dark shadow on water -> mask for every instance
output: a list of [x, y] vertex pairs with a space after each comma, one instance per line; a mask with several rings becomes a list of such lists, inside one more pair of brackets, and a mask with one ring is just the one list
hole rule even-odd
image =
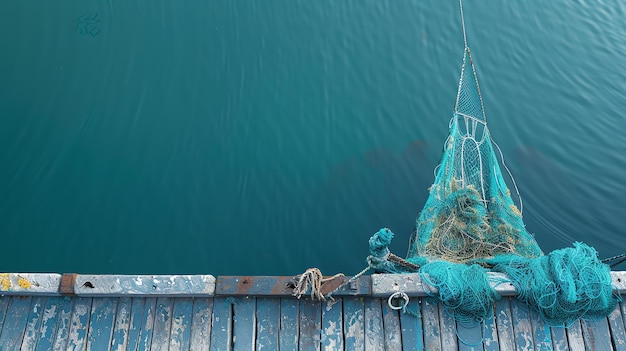
[[[595, 193], [577, 182], [556, 162], [548, 155], [535, 148], [524, 146], [519, 148], [512, 154], [510, 165], [520, 190], [524, 203], [524, 221], [529, 231], [534, 234], [539, 244], [545, 252], [564, 247], [570, 247], [574, 241], [581, 241], [595, 247], [602, 258], [618, 253], [610, 243], [610, 237], [614, 237], [623, 229], [624, 221], [618, 213], [620, 210], [610, 205], [612, 200]], [[603, 231], [610, 231], [603, 238]]]
[[399, 152], [384, 148], [370, 149], [359, 155], [334, 165], [328, 173], [326, 180], [318, 194], [319, 198], [313, 202], [318, 204], [320, 209], [317, 214], [319, 220], [314, 223], [332, 224], [335, 231], [348, 234], [338, 239], [338, 244], [356, 248], [350, 252], [356, 260], [367, 257], [367, 241], [372, 234], [383, 227], [387, 227], [396, 233], [396, 237], [392, 243], [391, 250], [403, 257], [407, 249], [409, 237], [415, 225], [415, 220], [428, 195], [428, 188], [434, 180], [433, 172], [434, 164], [428, 159], [429, 147], [422, 141], [416, 140], [407, 145], [405, 149]]

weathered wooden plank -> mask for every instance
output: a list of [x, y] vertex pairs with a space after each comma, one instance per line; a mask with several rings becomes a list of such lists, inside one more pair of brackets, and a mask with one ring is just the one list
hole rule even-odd
[[300, 306], [300, 312], [299, 351], [320, 351], [321, 331], [321, 302], [304, 298], [299, 300]]
[[610, 333], [607, 319], [603, 318], [604, 319], [592, 320], [581, 319], [581, 324], [585, 346], [588, 350], [601, 351], [607, 351], [612, 350]]
[[626, 338], [625, 327], [621, 311], [620, 305], [618, 304], [612, 313], [608, 316], [609, 326], [614, 347], [615, 351], [626, 351]]
[[132, 301], [130, 297], [119, 297], [117, 304], [117, 308], [114, 325], [112, 333], [111, 348], [112, 351], [119, 351], [126, 350], [128, 345], [129, 333], [130, 325], [131, 321]]
[[458, 348], [457, 332], [456, 327], [456, 322], [452, 314], [441, 304], [439, 304], [440, 323], [441, 331], [441, 342], [443, 350], [457, 350]]
[[384, 350], [385, 345], [384, 340], [384, 331], [382, 321], [382, 313], [381, 300], [378, 298], [365, 298], [364, 303], [365, 311], [364, 315], [365, 337], [365, 351], [374, 350]]
[[554, 326], [550, 327], [550, 330], [553, 350], [558, 351], [568, 351], [569, 347], [566, 332], [564, 325], [559, 326]]
[[510, 302], [511, 308], [511, 314], [515, 338], [515, 345], [517, 350], [522, 351], [529, 351], [534, 349], [533, 336], [528, 306], [516, 299], [512, 299]]
[[256, 297], [244, 297], [242, 298], [237, 298], [234, 305], [234, 317], [233, 339], [234, 345], [233, 349], [236, 351], [241, 351], [254, 350], [256, 343], [255, 337], [256, 335]]
[[292, 298], [282, 298], [280, 301], [280, 314], [281, 312], [279, 335], [279, 350], [297, 350], [299, 345], [300, 316], [299, 315], [299, 301]]
[[150, 297], [145, 299], [143, 306], [141, 321], [141, 326], [139, 332], [139, 338], [137, 344], [137, 351], [150, 351], [150, 348], [152, 341], [154, 329], [154, 325], [156, 316], [156, 309], [157, 297]]
[[[293, 296], [294, 277], [290, 276], [218, 276], [216, 283], [216, 296], [221, 296], [242, 297], [246, 296], [267, 297], [289, 297]], [[348, 284], [342, 285], [348, 281], [351, 277], [340, 276], [327, 281], [321, 285], [320, 291], [325, 295], [331, 292], [333, 297], [352, 296], [371, 296], [371, 280], [369, 276], [364, 276], [360, 277]]]
[[61, 278], [61, 274], [51, 273], [0, 273], [0, 294], [5, 295], [36, 296], [36, 295], [55, 296], [59, 296], [59, 289]]
[[59, 314], [55, 332], [54, 337], [53, 350], [65, 350], [67, 347], [71, 325], [72, 313], [77, 299], [65, 297], [59, 309]]
[[192, 325], [193, 309], [193, 301], [191, 297], [187, 298], [179, 297], [174, 299], [174, 304], [170, 332], [170, 336], [169, 351], [176, 351], [189, 350], [190, 346], [191, 329]]
[[568, 346], [571, 351], [585, 351], [585, 345], [581, 325], [579, 320], [577, 320], [566, 328], [566, 331], [568, 339]]
[[35, 349], [41, 334], [40, 330], [43, 317], [43, 310], [46, 305], [46, 297], [42, 296], [34, 296], [31, 303], [29, 314], [27, 318], [27, 322], [21, 346], [21, 350], [26, 350], [30, 351]]
[[23, 338], [24, 330], [26, 326], [32, 299], [32, 297], [18, 296], [13, 296], [9, 302], [2, 327], [2, 332], [0, 336], [0, 346], [5, 350], [19, 350]]
[[202, 351], [209, 350], [210, 345], [211, 327], [211, 323], [213, 311], [213, 298], [202, 298], [198, 297], [193, 299], [193, 315], [190, 342], [190, 350], [195, 350]]
[[167, 351], [169, 346], [170, 333], [172, 322], [172, 318], [174, 299], [167, 297], [159, 297], [157, 299], [153, 332], [150, 351]]
[[79, 298], [75, 298], [74, 308], [72, 312], [69, 329], [67, 348], [72, 350], [79, 351], [85, 349], [87, 341], [87, 334], [89, 326], [89, 321], [92, 303], [92, 298]]
[[9, 304], [11, 300], [11, 296], [4, 295], [0, 295], [0, 328], [2, 328], [6, 314], [7, 309]]
[[500, 350], [500, 344], [498, 334], [498, 329], [495, 314], [496, 316], [496, 309], [495, 304], [492, 309], [492, 312], [489, 318], [484, 319], [481, 324], [482, 341], [484, 347], [484, 351], [496, 351]]
[[457, 325], [458, 347], [459, 351], [472, 351], [483, 350], [483, 340], [482, 336], [483, 328], [483, 324], [470, 324], [462, 323], [457, 321]]
[[612, 271], [611, 274], [612, 282], [612, 286], [616, 289], [618, 294], [622, 294], [620, 295], [626, 294], [626, 271]]
[[[387, 297], [397, 291], [401, 291], [411, 296], [427, 297], [437, 293], [437, 289], [426, 284], [422, 279], [418, 273], [408, 273], [406, 274], [374, 274], [371, 276], [372, 296], [381, 297]], [[512, 296], [516, 295], [515, 287], [507, 281], [507, 276], [502, 273], [488, 272], [491, 286], [502, 296]]]
[[442, 350], [441, 337], [440, 322], [438, 304], [437, 299], [430, 297], [422, 298], [422, 316], [424, 332], [424, 345], [426, 350], [440, 351]]
[[382, 305], [383, 321], [384, 338], [385, 350], [390, 351], [402, 351], [402, 346], [401, 332], [399, 310], [395, 310], [389, 307], [387, 301], [383, 299], [381, 302]]
[[68, 299], [56, 296], [57, 297], [47, 297], [45, 306], [43, 308], [41, 325], [39, 331], [41, 333], [34, 351], [52, 350], [53, 348], [54, 338], [56, 334], [60, 314], [63, 304], [67, 303]]
[[87, 342], [87, 350], [107, 350], [110, 346], [117, 305], [118, 298], [94, 298], [92, 303]]
[[421, 315], [420, 303], [418, 298], [411, 298], [405, 312], [400, 314], [401, 334], [402, 344], [403, 350], [407, 351], [410, 350], [414, 351], [416, 350], [420, 351], [424, 349], [422, 320]]
[[553, 350], [552, 336], [548, 325], [544, 321], [538, 313], [531, 308], [529, 308], [529, 317], [531, 324], [533, 335], [534, 347], [536, 351], [549, 351]]
[[257, 326], [256, 351], [271, 351], [278, 350], [279, 346], [280, 312], [280, 298], [257, 298]]
[[233, 299], [231, 298], [218, 297], [214, 299], [212, 324], [210, 350], [213, 351], [218, 351], [231, 350], [232, 346], [232, 337], [233, 333], [232, 330], [233, 304], [232, 306]]
[[347, 297], [343, 299], [344, 323], [344, 334], [345, 350], [363, 351], [365, 348], [364, 329], [365, 331], [364, 322], [364, 302], [363, 298], [349, 298]]
[[344, 349], [343, 336], [343, 298], [337, 298], [334, 302], [322, 304], [322, 322], [321, 345], [322, 350], [327, 351], [342, 350]]
[[137, 297], [142, 296], [146, 297], [149, 296], [157, 297], [162, 296], [174, 297], [179, 296], [189, 297], [194, 296], [213, 296], [215, 292], [215, 277], [208, 275], [138, 275], [134, 276], [128, 275], [79, 275], [75, 278], [74, 291], [76, 295], [93, 297], [98, 296], [133, 296]]
[[128, 334], [126, 343], [127, 347], [126, 350], [137, 350], [142, 330], [143, 315], [146, 307], [146, 298], [139, 297], [131, 298], [130, 321], [129, 320]]
[[621, 311], [622, 316], [624, 320], [624, 324], [626, 325], [626, 295], [623, 295], [621, 296], [622, 300], [619, 304]]
[[515, 344], [514, 331], [510, 306], [511, 297], [504, 297], [496, 302], [495, 311], [495, 320], [497, 328], [499, 347], [503, 350], [515, 350]]

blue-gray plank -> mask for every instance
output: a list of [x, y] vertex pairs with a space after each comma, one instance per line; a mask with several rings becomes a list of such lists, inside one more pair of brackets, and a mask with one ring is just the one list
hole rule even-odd
[[549, 327], [536, 312], [518, 300], [506, 297], [497, 302], [493, 316], [477, 325], [464, 325], [454, 319], [434, 298], [412, 298], [405, 312], [390, 309], [385, 298], [344, 296], [333, 302], [319, 302], [288, 297], [242, 297], [93, 297], [23, 296], [0, 296], [0, 350], [239, 350], [451, 350], [625, 350], [624, 307], [621, 303], [607, 319], [577, 321], [566, 328], [562, 326]]
[[110, 344], [117, 306], [118, 298], [97, 298], [93, 300], [88, 331], [87, 350], [107, 350]]
[[32, 297], [20, 297], [11, 299], [4, 317], [4, 321], [2, 331], [0, 335], [0, 346], [5, 350], [19, 350], [20, 348], [23, 337], [32, 300]]
[[210, 350], [213, 351], [224, 351], [232, 349], [232, 322], [233, 302], [233, 298], [215, 298], [213, 309], [212, 324]]
[[280, 301], [280, 315], [281, 313], [279, 332], [279, 350], [298, 350], [299, 340], [300, 320], [299, 301], [291, 298], [282, 298]]
[[241, 351], [254, 350], [255, 346], [256, 326], [256, 298], [252, 297], [236, 298], [234, 305], [233, 321], [234, 325], [233, 331], [234, 351]]
[[300, 316], [299, 349], [303, 351], [320, 351], [321, 331], [321, 303], [316, 301], [312, 301], [308, 299], [302, 299], [300, 302]]
[[280, 318], [281, 313], [280, 304], [281, 299], [273, 298], [258, 298], [256, 316], [257, 326], [256, 349], [259, 351], [269, 351], [278, 350], [279, 346], [279, 340]]
[[413, 350], [418, 350], [420, 351], [424, 349], [423, 342], [423, 338], [422, 319], [419, 300], [417, 299], [411, 299], [406, 307], [405, 313], [401, 313], [400, 317], [402, 346], [404, 351]]
[[338, 299], [324, 306], [322, 310], [322, 326], [321, 345], [323, 351], [344, 350], [343, 340], [344, 338], [343, 327], [343, 298], [338, 298]]
[[189, 350], [190, 347], [191, 329], [193, 313], [193, 302], [192, 298], [177, 298], [174, 302], [174, 306], [172, 314], [171, 328], [169, 346], [169, 351], [176, 351]]
[[365, 342], [363, 330], [364, 330], [364, 302], [362, 298], [345, 298], [343, 301], [344, 336], [345, 346], [346, 350], [362, 351], [365, 349], [364, 342]]

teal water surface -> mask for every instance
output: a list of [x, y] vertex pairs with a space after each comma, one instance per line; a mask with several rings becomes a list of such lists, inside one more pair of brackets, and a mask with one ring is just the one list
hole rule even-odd
[[[354, 274], [365, 267], [369, 236], [384, 226], [397, 233], [391, 249], [403, 256], [442, 150], [456, 95], [463, 45], [457, 2], [436, 0], [203, 1], [144, 0], [64, 1], [23, 0], [0, 4], [0, 232], [3, 238], [0, 272], [183, 273], [292, 275], [314, 266], [326, 273]], [[626, 48], [626, 3], [619, 1], [464, 1], [469, 42], [478, 72], [491, 133], [502, 149], [523, 196], [524, 221], [545, 252], [581, 241], [596, 247], [602, 258], [626, 252], [625, 170]]]

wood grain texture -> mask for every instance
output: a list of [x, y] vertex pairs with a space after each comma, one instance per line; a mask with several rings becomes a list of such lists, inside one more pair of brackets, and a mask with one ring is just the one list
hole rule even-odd
[[191, 333], [193, 314], [193, 300], [190, 296], [185, 298], [178, 298], [174, 299], [174, 304], [172, 316], [169, 345], [169, 351], [178, 351], [189, 350], [191, 341]]
[[233, 306], [234, 309], [233, 346], [234, 351], [241, 351], [254, 350], [256, 343], [256, 297], [245, 297], [243, 298], [237, 298]]
[[365, 350], [364, 319], [364, 298], [346, 298], [343, 299], [344, 338], [345, 346], [344, 344], [346, 350], [362, 351]]
[[279, 336], [281, 313], [280, 298], [257, 298], [257, 316], [256, 320], [257, 326], [256, 351], [269, 351], [278, 350], [279, 346]]
[[86, 348], [87, 338], [87, 334], [89, 330], [89, 320], [91, 313], [92, 298], [78, 297], [74, 304], [74, 308], [71, 315], [70, 327], [68, 337], [67, 348], [76, 351], [83, 350]]
[[89, 319], [89, 324], [87, 342], [87, 350], [106, 350], [109, 348], [117, 309], [118, 298], [108, 297], [110, 298], [99, 298], [92, 301], [91, 313]]
[[382, 306], [383, 320], [384, 338], [385, 350], [390, 351], [402, 351], [402, 344], [400, 320], [399, 310], [391, 309], [384, 299], [381, 302]]
[[211, 342], [210, 341], [212, 326], [213, 305], [214, 301], [213, 298], [202, 297], [204, 298], [194, 298], [193, 305], [193, 313], [190, 340], [190, 350], [204, 351], [209, 350]]
[[119, 351], [126, 350], [128, 346], [130, 323], [131, 318], [132, 300], [130, 297], [120, 297], [117, 302], [117, 309], [113, 328], [111, 344], [111, 351]]
[[412, 298], [409, 303], [405, 312], [400, 314], [401, 333], [402, 343], [402, 349], [406, 351], [411, 350], [418, 350], [420, 351], [424, 349], [422, 318], [420, 302], [417, 298]]
[[442, 350], [441, 332], [438, 303], [436, 299], [432, 298], [422, 298], [422, 315], [424, 331], [424, 345], [426, 350], [438, 351]]
[[621, 309], [619, 303], [608, 317], [609, 326], [611, 335], [612, 341], [615, 351], [626, 351], [626, 334], [624, 322]]
[[299, 351], [319, 351], [321, 346], [321, 303], [318, 301], [313, 301], [309, 299], [299, 299], [300, 307], [300, 311]]
[[232, 349], [232, 316], [233, 308], [232, 299], [220, 297], [214, 299], [214, 300], [211, 335], [210, 351], [223, 351]]
[[511, 313], [510, 304], [511, 298], [507, 297], [503, 297], [496, 303], [495, 310], [495, 320], [497, 328], [499, 347], [503, 350], [515, 350], [515, 340], [513, 324]]
[[607, 319], [591, 320], [581, 319], [581, 327], [583, 332], [583, 336], [585, 343], [586, 350], [603, 351], [607, 351], [612, 350], [610, 333]]
[[513, 326], [515, 338], [515, 348], [519, 351], [529, 351], [534, 350], [534, 345], [532, 329], [528, 307], [525, 303], [523, 303], [516, 299], [511, 299], [510, 303]]
[[280, 298], [280, 313], [279, 346], [279, 350], [297, 350], [299, 346], [300, 314], [299, 306], [300, 308], [299, 300], [291, 298]]
[[364, 316], [365, 338], [365, 351], [384, 350], [385, 346], [385, 338], [383, 326], [381, 299], [375, 298], [365, 298], [364, 302], [365, 312]]
[[344, 350], [343, 314], [343, 298], [338, 298], [333, 302], [327, 302], [322, 304], [322, 319], [321, 342], [321, 349], [325, 351]]

